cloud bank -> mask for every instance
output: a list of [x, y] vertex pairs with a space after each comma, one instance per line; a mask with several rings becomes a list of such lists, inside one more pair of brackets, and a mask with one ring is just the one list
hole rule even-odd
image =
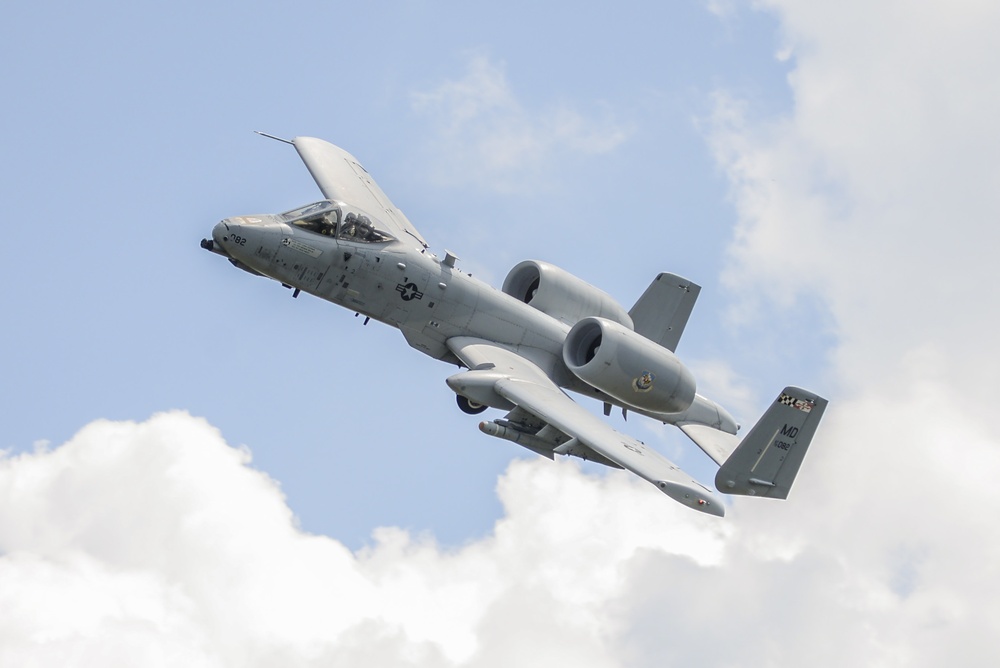
[[765, 3], [781, 22], [786, 43], [781, 56], [795, 59], [790, 81], [796, 104], [786, 117], [759, 119], [743, 102], [720, 90], [709, 138], [718, 163], [728, 176], [738, 220], [726, 281], [735, 296], [734, 316], [748, 327], [774, 327], [774, 320], [807, 311], [808, 300], [818, 298], [829, 311], [839, 340], [830, 354], [831, 410], [788, 512], [797, 514], [801, 548], [831, 557], [824, 579], [838, 569], [850, 570], [852, 585], [830, 593], [851, 601], [865, 621], [860, 628], [822, 604], [811, 612], [814, 624], [826, 623], [843, 642], [867, 644], [872, 651], [866, 665], [930, 665], [957, 662], [983, 666], [991, 652], [985, 640], [1000, 631], [1000, 539], [988, 525], [1000, 510], [1000, 494], [990, 481], [1000, 476], [1000, 443], [990, 402], [1000, 363], [992, 344], [1000, 315], [1000, 267], [992, 256], [1000, 243], [1000, 153], [993, 120], [1000, 111], [1000, 84], [990, 55], [1000, 10], [985, 3], [965, 2], [947, 6], [890, 2], [822, 7], [811, 3], [781, 1]]
[[[725, 521], [689, 512], [623, 472], [595, 478], [571, 462], [514, 461], [497, 486], [505, 513], [489, 535], [456, 549], [442, 549], [431, 540], [394, 528], [377, 529], [371, 545], [353, 554], [334, 539], [300, 532], [276, 482], [251, 467], [247, 449], [230, 447], [206, 421], [175, 411], [138, 423], [93, 422], [63, 446], [3, 459], [0, 475], [0, 665], [245, 665], [576, 666], [743, 665], [748, 657], [762, 657], [767, 665], [938, 665], [948, 657], [972, 665], [987, 651], [996, 617], [995, 551], [983, 504], [996, 504], [995, 494], [964, 493], [935, 504], [877, 456], [868, 473], [846, 463], [835, 445], [849, 442], [849, 421], [832, 424], [827, 446], [790, 503], [739, 503]], [[919, 442], [922, 431], [915, 427], [901, 435]], [[938, 469], [940, 480], [952, 480], [952, 470]], [[867, 487], [872, 477], [886, 481], [880, 488]], [[921, 474], [920, 463], [903, 472]]]
[[506, 515], [489, 537], [449, 552], [396, 528], [377, 529], [371, 546], [355, 554], [331, 538], [301, 533], [275, 482], [251, 467], [248, 450], [229, 447], [210, 424], [183, 413], [166, 413], [142, 423], [94, 422], [61, 447], [5, 459], [0, 467], [0, 662], [4, 665], [360, 665], [477, 666], [574, 664], [600, 666], [620, 665], [614, 658], [616, 627], [627, 623], [628, 610], [614, 604], [645, 552], [673, 558], [693, 570], [718, 566], [728, 526], [652, 501], [661, 498], [622, 476], [601, 480], [584, 477], [575, 466], [515, 462], [498, 486]]

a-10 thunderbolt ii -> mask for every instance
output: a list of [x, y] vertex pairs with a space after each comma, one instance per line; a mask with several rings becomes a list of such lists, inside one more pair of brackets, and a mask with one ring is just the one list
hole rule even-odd
[[785, 499], [827, 404], [825, 398], [796, 387], [785, 387], [742, 441], [737, 435], [739, 426], [725, 409], [697, 392], [695, 378], [674, 352], [701, 288], [676, 274], [660, 273], [628, 312], [604, 292], [547, 262], [528, 260], [513, 267], [500, 291], [462, 271], [449, 251], [441, 258], [429, 252], [427, 242], [351, 154], [321, 139], [302, 137], [283, 141], [294, 146], [326, 199], [280, 214], [263, 214], [225, 218], [200, 245], [249, 273], [274, 279], [298, 294], [306, 292], [399, 329], [410, 346], [432, 357], [467, 369], [446, 379], [464, 413], [477, 414], [489, 407], [506, 411], [505, 417], [479, 423], [485, 434], [512, 441], [550, 459], [564, 454], [631, 471], [683, 505], [720, 517], [726, 511], [719, 497], [651, 447], [620, 432], [570, 398], [564, 389], [603, 402], [606, 416], [613, 406], [677, 426], [720, 466], [714, 482], [720, 493]]

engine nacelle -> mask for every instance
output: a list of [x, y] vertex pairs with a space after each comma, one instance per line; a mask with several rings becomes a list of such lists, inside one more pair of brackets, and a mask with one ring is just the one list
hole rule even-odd
[[556, 266], [540, 261], [527, 260], [520, 263], [511, 270], [504, 281], [502, 291], [571, 326], [581, 319], [590, 316], [597, 316], [620, 324], [633, 330], [633, 324], [629, 314], [611, 296]]
[[587, 317], [576, 323], [567, 335], [563, 349], [563, 359], [568, 368], [579, 378], [593, 387], [632, 407], [655, 412], [674, 413], [685, 411], [693, 402], [696, 389], [695, 378], [672, 352], [615, 322], [597, 317]]

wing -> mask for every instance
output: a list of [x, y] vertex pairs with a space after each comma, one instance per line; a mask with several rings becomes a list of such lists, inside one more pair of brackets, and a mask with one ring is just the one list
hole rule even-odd
[[427, 243], [402, 212], [396, 208], [363, 167], [352, 155], [340, 148], [320, 139], [309, 137], [296, 137], [291, 141], [322, 192], [327, 199], [338, 200], [355, 206], [378, 217], [396, 237], [402, 240], [407, 235], [416, 239], [426, 248]]
[[[518, 419], [524, 421], [526, 416], [535, 418], [545, 425], [538, 434], [548, 429], [553, 452], [559, 454], [581, 454], [586, 458], [601, 459], [630, 471], [650, 482], [670, 497], [686, 506], [713, 515], [724, 516], [724, 506], [709, 490], [656, 451], [637, 440], [619, 432], [569, 398], [552, 380], [543, 368], [545, 361], [540, 359], [541, 366], [523, 355], [486, 341], [463, 337], [448, 340], [448, 346], [457, 357], [471, 369], [470, 374], [488, 370], [496, 393], [517, 407], [504, 420], [480, 425], [488, 434], [492, 423], [504, 430], [509, 426], [516, 430]], [[550, 431], [557, 431], [562, 438], [556, 438]], [[540, 451], [536, 442], [530, 449]], [[586, 457], [589, 450], [597, 457]]]

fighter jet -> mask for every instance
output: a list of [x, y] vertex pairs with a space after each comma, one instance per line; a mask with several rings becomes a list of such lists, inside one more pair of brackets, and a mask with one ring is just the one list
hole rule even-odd
[[824, 397], [798, 387], [785, 387], [745, 437], [738, 437], [739, 426], [724, 408], [698, 392], [694, 376], [674, 353], [701, 289], [694, 282], [670, 273], [659, 273], [629, 311], [602, 291], [552, 264], [537, 260], [522, 261], [512, 269], [499, 290], [462, 271], [453, 253], [438, 257], [404, 214], [390, 201], [355, 156], [318, 138], [300, 137], [291, 140], [265, 135], [294, 146], [326, 199], [282, 213], [230, 217], [219, 222], [201, 246], [251, 274], [271, 278], [298, 294], [305, 292], [399, 329], [411, 347], [432, 357], [466, 369], [445, 379], [463, 412], [476, 415], [490, 408], [506, 411], [503, 417], [480, 422], [479, 429], [488, 435], [512, 441], [544, 457], [571, 456], [631, 471], [686, 507], [721, 517], [726, 509], [720, 497], [648, 445], [613, 428], [604, 419], [572, 400], [567, 391], [603, 402], [606, 417], [614, 407], [678, 427], [720, 467], [714, 481], [719, 493], [786, 499], [828, 402]]

